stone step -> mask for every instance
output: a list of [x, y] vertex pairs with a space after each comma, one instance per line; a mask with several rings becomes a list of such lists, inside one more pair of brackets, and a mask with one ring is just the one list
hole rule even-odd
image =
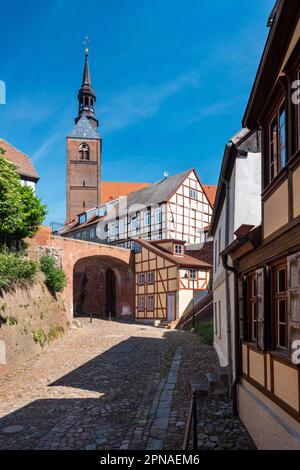
[[209, 389], [208, 384], [201, 382], [195, 382], [191, 381], [191, 387], [192, 393], [195, 389], [197, 398], [200, 398], [207, 397], [209, 393]]
[[207, 378], [209, 391], [213, 394], [217, 395], [218, 394], [224, 394], [226, 391], [226, 386], [222, 380], [219, 374], [215, 372], [212, 372], [207, 374]]

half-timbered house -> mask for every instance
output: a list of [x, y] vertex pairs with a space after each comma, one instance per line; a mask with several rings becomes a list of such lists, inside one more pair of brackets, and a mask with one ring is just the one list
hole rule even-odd
[[300, 102], [299, 98], [300, 58], [300, 2], [296, 0], [280, 0], [276, 4], [269, 21], [270, 31], [243, 122], [250, 130], [262, 130], [262, 224], [241, 235], [222, 253], [224, 257], [231, 256], [237, 280], [236, 303], [239, 307], [240, 323], [236, 317], [237, 330], [235, 340], [239, 353], [236, 358], [239, 379], [236, 383], [238, 412], [259, 449], [300, 449], [300, 373], [297, 350], [300, 337]]

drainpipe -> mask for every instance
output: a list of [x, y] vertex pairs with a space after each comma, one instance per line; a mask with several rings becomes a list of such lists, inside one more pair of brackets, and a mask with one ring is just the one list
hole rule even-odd
[[[224, 265], [225, 271], [225, 286], [226, 298], [227, 336], [227, 343], [228, 365], [228, 393], [229, 399], [231, 399], [232, 375], [232, 346], [231, 335], [232, 331], [231, 324], [231, 310], [230, 295], [229, 276], [229, 272]], [[223, 179], [223, 183], [225, 184], [226, 196], [226, 210], [225, 233], [225, 247], [227, 247], [229, 243], [229, 221], [230, 213], [229, 186], [229, 182], [227, 179]], [[223, 256], [222, 261], [223, 263]]]
[[[228, 254], [222, 254], [222, 262], [223, 266], [226, 271], [226, 276], [228, 279], [228, 273], [231, 272], [234, 274], [234, 296], [235, 314], [234, 318], [235, 332], [234, 340], [235, 350], [235, 375], [234, 380], [231, 386], [231, 382], [232, 378], [230, 377], [229, 387], [230, 389], [230, 395], [232, 398], [232, 404], [233, 412], [234, 416], [238, 416], [237, 391], [237, 387], [240, 374], [240, 366], [241, 362], [240, 355], [240, 331], [239, 314], [238, 291], [238, 271], [233, 267], [228, 264]], [[230, 350], [231, 348], [231, 327], [230, 328]], [[231, 368], [231, 374], [232, 372], [232, 366]], [[229, 282], [228, 285], [229, 288]]]

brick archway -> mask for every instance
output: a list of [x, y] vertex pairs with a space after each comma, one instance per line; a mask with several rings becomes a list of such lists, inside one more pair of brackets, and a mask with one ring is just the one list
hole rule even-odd
[[134, 275], [130, 266], [123, 261], [111, 256], [103, 255], [97, 255], [79, 259], [74, 265], [73, 276], [73, 310], [74, 316], [79, 315], [92, 315], [102, 318], [112, 317], [121, 318], [127, 318], [133, 315], [132, 294], [132, 288], [134, 281]]
[[66, 309], [71, 322], [73, 315], [73, 300], [74, 282], [73, 275], [76, 263], [84, 262], [80, 260], [93, 260], [104, 266], [109, 267], [114, 271], [116, 278], [116, 295], [117, 299], [116, 306], [117, 317], [134, 313], [134, 255], [129, 249], [122, 248], [101, 244], [65, 238], [51, 235], [51, 229], [48, 227], [41, 227], [34, 239], [28, 240], [29, 246], [28, 250], [34, 258], [38, 252], [42, 250], [48, 250], [58, 257], [67, 276], [67, 286], [63, 294], [65, 298]]

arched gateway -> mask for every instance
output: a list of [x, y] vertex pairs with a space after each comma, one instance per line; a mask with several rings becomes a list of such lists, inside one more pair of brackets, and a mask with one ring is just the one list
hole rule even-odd
[[67, 311], [72, 319], [77, 314], [91, 314], [104, 318], [110, 316], [120, 318], [127, 318], [133, 315], [134, 309], [134, 261], [132, 252], [127, 249], [83, 241], [54, 236], [48, 227], [41, 227], [35, 238], [29, 241], [29, 252], [35, 253], [42, 251], [53, 253], [59, 260], [67, 276], [68, 283], [64, 293]]

